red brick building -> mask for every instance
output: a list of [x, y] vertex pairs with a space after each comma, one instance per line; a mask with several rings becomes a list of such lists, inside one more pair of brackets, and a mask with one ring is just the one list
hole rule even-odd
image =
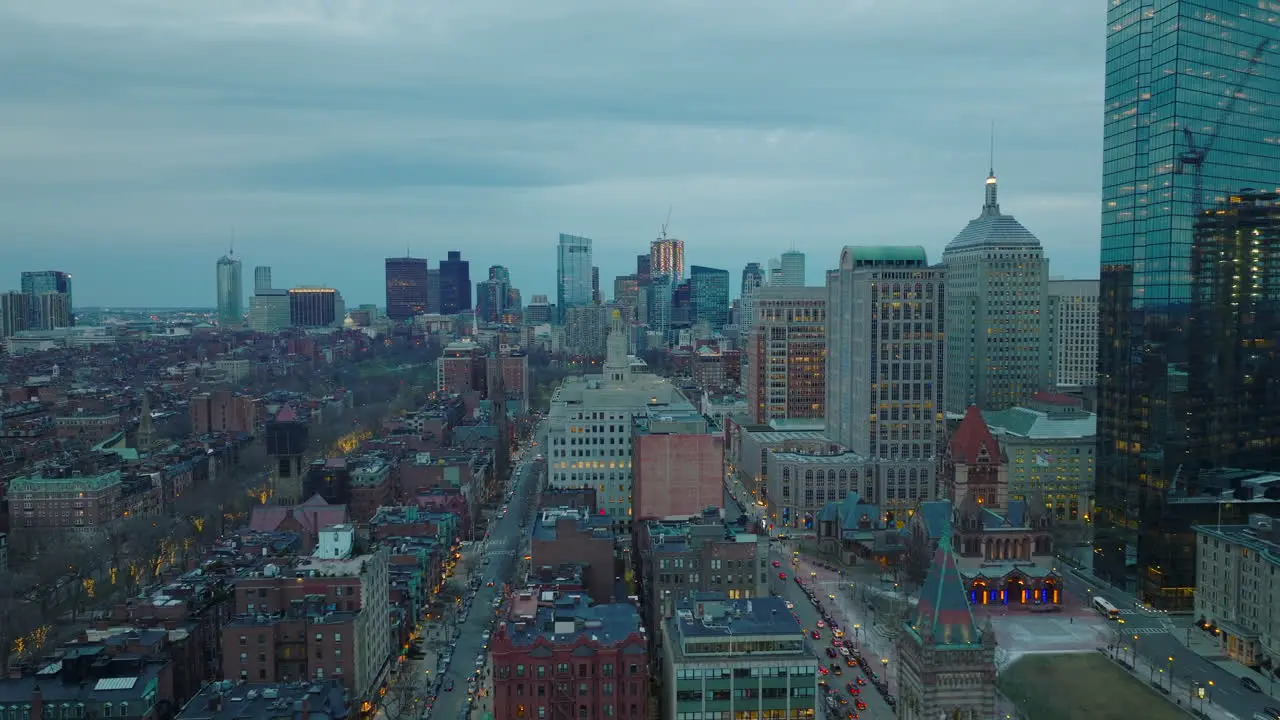
[[589, 606], [585, 597], [576, 593], [540, 599], [539, 591], [529, 590], [515, 594], [509, 614], [492, 638], [490, 655], [493, 672], [493, 711], [496, 718], [539, 718], [547, 720], [577, 720], [581, 718], [618, 718], [622, 720], [648, 720], [650, 693], [647, 642], [636, 608], [628, 603]]
[[491, 356], [487, 359], [489, 376], [489, 388], [496, 388], [496, 373], [501, 373], [506, 396], [509, 401], [516, 404], [520, 413], [526, 413], [529, 408], [529, 396], [530, 388], [528, 358], [525, 352], [518, 350], [511, 350], [500, 354]]
[[531, 548], [531, 564], [536, 574], [539, 567], [558, 567], [564, 565], [582, 565], [585, 569], [584, 583], [591, 598], [599, 604], [615, 601], [617, 572], [614, 557], [615, 537], [610, 527], [610, 520], [607, 516], [591, 515], [584, 509], [566, 508], [543, 509], [532, 531]]
[[260, 403], [253, 398], [237, 395], [225, 389], [213, 392], [194, 395], [190, 401], [190, 409], [192, 432], [195, 436], [216, 432], [254, 434], [259, 417]]
[[633, 432], [633, 521], [678, 517], [697, 516], [709, 507], [724, 507], [724, 439], [722, 435], [708, 433], [705, 419], [692, 411], [678, 414], [658, 415], [637, 418]]
[[452, 342], [444, 348], [442, 356], [438, 361], [437, 372], [438, 389], [443, 395], [459, 395], [475, 390], [482, 390], [485, 382], [485, 347], [470, 341]]

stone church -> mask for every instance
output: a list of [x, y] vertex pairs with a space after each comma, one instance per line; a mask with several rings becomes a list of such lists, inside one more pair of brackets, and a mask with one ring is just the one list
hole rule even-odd
[[997, 714], [996, 690], [995, 637], [988, 618], [979, 630], [972, 613], [966, 588], [953, 546], [949, 522], [940, 539], [920, 595], [920, 601], [913, 618], [904, 625], [897, 641], [899, 671], [897, 715], [898, 720], [989, 720]]

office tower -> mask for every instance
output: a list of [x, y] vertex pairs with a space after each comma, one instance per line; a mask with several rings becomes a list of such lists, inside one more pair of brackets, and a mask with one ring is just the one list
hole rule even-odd
[[291, 309], [290, 292], [285, 289], [268, 288], [257, 292], [250, 298], [249, 325], [252, 330], [259, 332], [274, 332], [291, 325]]
[[947, 436], [943, 407], [945, 354], [944, 325], [945, 269], [929, 266], [923, 247], [844, 247], [838, 271], [828, 274], [828, 345], [825, 413], [828, 437], [876, 464], [875, 497], [867, 499], [893, 516], [905, 513], [919, 501], [936, 498], [939, 461]]
[[728, 271], [701, 266], [690, 266], [690, 283], [692, 298], [694, 323], [707, 323], [713, 331], [719, 331], [728, 323], [730, 284]]
[[241, 261], [234, 257], [234, 251], [229, 251], [227, 255], [220, 257], [216, 265], [217, 319], [220, 326], [226, 328], [239, 327], [244, 321], [243, 302], [242, 269]]
[[647, 285], [651, 279], [652, 271], [651, 272], [652, 264], [651, 256], [647, 254], [637, 255], [637, 267], [636, 274], [638, 282], [642, 285]]
[[650, 251], [650, 275], [664, 274], [673, 276], [678, 283], [684, 276], [685, 265], [684, 254], [684, 240], [668, 238], [664, 236], [651, 242]]
[[256, 266], [254, 270], [254, 294], [267, 290], [273, 289], [272, 280], [272, 268], [269, 266]]
[[773, 287], [759, 289], [755, 295], [756, 322], [747, 341], [747, 376], [744, 380], [747, 391], [749, 409], [755, 422], [761, 424], [777, 419], [818, 419], [823, 418], [826, 392], [827, 322], [827, 288], [807, 288]]
[[671, 327], [687, 328], [693, 326], [694, 312], [691, 283], [687, 280], [677, 282], [672, 290], [671, 309]]
[[557, 250], [557, 305], [556, 310], [560, 323], [564, 322], [568, 308], [590, 305], [593, 299], [592, 282], [592, 239], [561, 233]]
[[429, 262], [427, 258], [406, 257], [385, 258], [386, 310], [386, 317], [394, 321], [403, 321], [428, 312], [429, 274]]
[[551, 322], [552, 318], [552, 309], [546, 295], [535, 294], [526, 308], [523, 313], [523, 323], [526, 325], [538, 325]]
[[46, 330], [72, 326], [70, 299], [68, 294], [57, 292], [47, 292], [41, 294], [33, 299], [39, 324], [37, 329]]
[[[1212, 377], [1234, 376], [1219, 395], [1222, 399], [1250, 370], [1230, 365], [1240, 356], [1215, 357], [1215, 344], [1206, 345], [1185, 331], [1193, 306], [1195, 229], [1201, 209], [1227, 210], [1245, 188], [1275, 189], [1280, 183], [1280, 70], [1280, 24], [1253, 0], [1219, 0], [1210, 4], [1185, 0], [1122, 0], [1109, 2], [1104, 127], [1104, 163], [1099, 304], [1098, 440], [1094, 573], [1107, 581], [1137, 591], [1141, 599], [1162, 609], [1191, 611], [1196, 557], [1190, 523], [1242, 522], [1233, 516], [1249, 504], [1193, 503], [1212, 478], [1212, 465], [1267, 471], [1280, 469], [1275, 441], [1253, 451], [1232, 443], [1208, 457], [1193, 455], [1187, 437], [1197, 421], [1189, 396]], [[1222, 324], [1234, 323], [1236, 308], [1217, 308]], [[1266, 428], [1259, 416], [1256, 431], [1280, 437], [1280, 428]], [[1209, 222], [1202, 230], [1215, 236], [1221, 229]], [[1248, 401], [1232, 405], [1244, 412]]]
[[767, 284], [772, 286], [781, 284], [782, 273], [781, 262], [778, 258], [770, 258], [767, 264]]
[[592, 304], [601, 305], [604, 301], [600, 287], [599, 266], [592, 266], [591, 271], [592, 299]]
[[509, 271], [505, 266], [490, 266], [487, 280], [477, 284], [476, 309], [476, 314], [479, 319], [489, 323], [502, 323], [509, 306], [511, 289]]
[[26, 293], [17, 291], [8, 291], [0, 295], [0, 337], [11, 337], [16, 333], [30, 328], [29, 322], [34, 315], [32, 308], [32, 296]]
[[335, 289], [322, 287], [301, 287], [288, 290], [290, 309], [290, 324], [297, 327], [333, 327], [342, 325], [345, 314], [345, 306], [339, 292]]
[[594, 357], [601, 357], [606, 354], [610, 325], [611, 310], [607, 307], [594, 305], [567, 308], [565, 312], [564, 333], [564, 345], [570, 354]]
[[438, 268], [432, 268], [428, 270], [427, 283], [427, 312], [430, 314], [440, 314], [441, 310], [441, 294], [440, 271]]
[[779, 263], [779, 273], [776, 285], [788, 287], [805, 287], [806, 273], [805, 254], [794, 250], [782, 254]]
[[754, 297], [757, 291], [766, 284], [765, 270], [760, 263], [752, 262], [746, 265], [742, 273], [740, 296], [740, 319], [738, 324], [743, 335], [749, 335], [750, 330], [754, 323]]
[[664, 274], [652, 275], [648, 288], [647, 297], [649, 319], [648, 324], [650, 329], [666, 336], [671, 330], [673, 319], [673, 301], [675, 289], [675, 282], [672, 276]]
[[636, 274], [617, 276], [614, 281], [613, 303], [621, 308], [627, 308], [623, 313], [623, 318], [629, 324], [638, 318], [637, 312], [639, 303], [640, 285]]
[[444, 315], [455, 315], [472, 310], [471, 285], [468, 261], [462, 260], [460, 251], [448, 251], [446, 260], [439, 261], [440, 290], [440, 305], [439, 312]]
[[941, 258], [947, 269], [947, 328], [946, 411], [963, 415], [972, 404], [983, 410], [999, 410], [1027, 403], [1033, 395], [1052, 384], [1052, 344], [1049, 340], [1047, 277], [1048, 264], [1039, 240], [1012, 216], [1001, 213], [997, 195], [997, 180], [992, 168], [985, 182], [985, 201], [980, 213], [946, 247]]
[[39, 315], [40, 308], [38, 300], [39, 296], [48, 293], [58, 293], [66, 296], [67, 316], [67, 325], [74, 325], [74, 314], [71, 275], [67, 272], [50, 270], [51, 271], [24, 271], [21, 275], [21, 291], [31, 297], [28, 310], [30, 314], [27, 319], [26, 329], [61, 327], [66, 325], [52, 325], [44, 321]]
[[1098, 337], [1098, 302], [1099, 280], [1059, 280], [1048, 281], [1050, 327], [1053, 350], [1054, 384], [1058, 390], [1072, 390], [1095, 387], [1097, 379]]

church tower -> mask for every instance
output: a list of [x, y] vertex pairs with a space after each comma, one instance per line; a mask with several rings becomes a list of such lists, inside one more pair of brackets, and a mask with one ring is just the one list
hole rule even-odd
[[607, 351], [604, 369], [605, 385], [615, 387], [628, 385], [631, 378], [631, 370], [630, 359], [627, 351], [628, 347], [627, 330], [620, 311], [616, 309], [611, 311], [611, 326], [607, 341]]
[[270, 485], [274, 504], [292, 506], [301, 502], [304, 485], [305, 459], [308, 443], [308, 427], [292, 406], [284, 404], [267, 424], [265, 436], [270, 466]]
[[143, 388], [138, 430], [137, 430], [135, 443], [138, 453], [144, 455], [155, 449], [156, 440], [152, 417], [152, 413], [148, 390]]
[[916, 614], [898, 636], [899, 671], [897, 716], [898, 720], [987, 720], [997, 716], [996, 690], [995, 637], [988, 618], [981, 631], [976, 626], [953, 547], [952, 528], [949, 520], [943, 529], [935, 556], [922, 589]]

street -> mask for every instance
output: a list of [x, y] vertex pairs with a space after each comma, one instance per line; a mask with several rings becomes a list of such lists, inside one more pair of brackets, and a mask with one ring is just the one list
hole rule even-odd
[[[448, 720], [471, 717], [471, 699], [487, 684], [481, 681], [481, 674], [489, 671], [488, 665], [477, 665], [477, 656], [487, 656], [485, 632], [493, 630], [497, 620], [494, 600], [498, 597], [504, 583], [516, 575], [527, 551], [522, 540], [521, 520], [531, 509], [531, 500], [535, 492], [538, 468], [530, 451], [513, 469], [512, 498], [508, 501], [506, 515], [496, 514], [490, 524], [488, 536], [473, 563], [469, 565], [471, 577], [480, 579], [479, 586], [473, 593], [469, 588], [464, 594], [458, 617], [462, 621], [451, 628], [451, 660], [441, 672], [440, 688], [445, 688], [452, 680], [453, 690], [440, 690], [435, 704], [427, 717]], [[424, 676], [421, 680], [424, 694], [428, 694], [433, 680]], [[468, 692], [468, 680], [477, 680], [474, 693]]]
[[[1268, 696], [1269, 684], [1263, 677], [1254, 675], [1263, 689], [1263, 693], [1253, 692], [1243, 687], [1238, 675], [1230, 673], [1211, 660], [1188, 648], [1174, 633], [1199, 633], [1203, 631], [1178, 626], [1169, 615], [1142, 607], [1133, 596], [1111, 586], [1094, 584], [1071, 572], [1064, 574], [1066, 590], [1085, 603], [1091, 603], [1093, 597], [1100, 595], [1120, 609], [1122, 622], [1116, 624], [1110, 643], [1118, 639], [1123, 652], [1132, 652], [1135, 647], [1138, 656], [1150, 667], [1172, 670], [1179, 683], [1198, 683], [1205, 686], [1209, 702], [1240, 718], [1251, 718], [1266, 706], [1280, 706], [1280, 702]], [[1187, 625], [1192, 619], [1182, 618], [1179, 625]]]
[[[829, 628], [818, 629], [817, 621], [821, 618], [813, 604], [793, 579], [790, 551], [782, 543], [772, 543], [771, 559], [779, 561], [781, 568], [773, 568], [770, 563], [771, 579], [771, 590], [780, 597], [791, 602], [803, 628], [810, 632], [817, 630], [821, 633], [821, 640], [809, 640], [811, 646], [822, 664], [838, 663], [842, 665], [843, 660], [833, 660], [826, 655], [826, 649], [831, 646], [832, 634]], [[860, 696], [867, 704], [866, 711], [858, 711], [861, 720], [885, 720], [896, 717], [896, 713], [890, 709], [875, 688], [868, 684], [862, 688]], [[852, 624], [848, 624], [834, 603], [823, 598], [824, 606], [828, 612], [841, 626], [846, 638], [858, 648], [870, 629], [864, 626], [856, 634]], [[842, 674], [828, 676], [824, 678], [837, 695], [849, 698], [845, 685], [863, 673], [858, 668], [842, 667]], [[844, 712], [855, 711], [852, 702], [842, 707]], [[819, 715], [825, 710], [825, 701], [819, 697], [820, 708]], [[783, 581], [777, 575], [781, 572], [786, 572], [787, 580]], [[869, 664], [880, 661], [867, 654]]]

